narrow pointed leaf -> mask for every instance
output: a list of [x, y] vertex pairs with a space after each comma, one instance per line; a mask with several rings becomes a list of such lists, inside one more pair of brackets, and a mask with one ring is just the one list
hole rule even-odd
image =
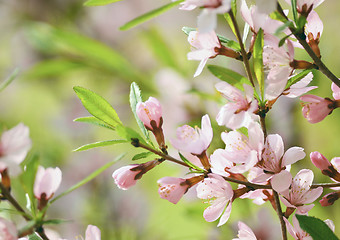
[[257, 79], [260, 88], [261, 94], [261, 96], [264, 96], [264, 79], [263, 60], [263, 50], [264, 42], [263, 35], [263, 31], [264, 30], [260, 29], [257, 34], [256, 40], [255, 40], [253, 56], [254, 58], [254, 69], [255, 75]]
[[41, 238], [35, 233], [33, 234], [28, 236], [28, 240], [41, 240]]
[[122, 125], [122, 123], [119, 118], [116, 112], [112, 107], [104, 98], [93, 92], [87, 89], [77, 86], [78, 87], [74, 87], [74, 90], [82, 102], [82, 103], [89, 113], [114, 128], [118, 125]]
[[197, 166], [192, 163], [187, 159], [179, 152], [179, 155], [183, 162], [184, 162], [189, 165], [192, 169], [196, 169], [195, 170], [204, 172], [204, 170], [203, 170]]
[[138, 154], [137, 154], [134, 156], [132, 158], [133, 162], [135, 160], [144, 159], [142, 158], [147, 158], [149, 156], [155, 154], [151, 152], [143, 152]]
[[151, 141], [149, 137], [149, 134], [143, 123], [139, 118], [137, 115], [136, 110], [137, 103], [142, 102], [141, 91], [138, 85], [134, 82], [133, 82], [130, 87], [130, 106], [134, 115], [138, 125], [148, 142], [152, 142]]
[[122, 143], [126, 143], [129, 141], [125, 140], [109, 140], [107, 141], [103, 141], [87, 144], [80, 147], [72, 151], [81, 151], [88, 150], [94, 148], [106, 146]]
[[287, 83], [286, 88], [287, 88], [301, 80], [303, 78], [311, 72], [312, 72], [312, 69], [307, 69], [303, 71], [298, 74], [297, 74], [289, 79]]
[[147, 21], [167, 11], [183, 2], [185, 0], [177, 0], [179, 1], [172, 2], [161, 7], [153, 10], [138, 17], [132, 20], [120, 27], [120, 30], [126, 30], [130, 29]]
[[109, 162], [93, 172], [88, 176], [82, 180], [65, 191], [54, 198], [50, 201], [50, 204], [61, 198], [66, 195], [77, 189], [92, 180], [104, 171], [110, 167], [118, 161], [122, 159], [125, 155], [126, 154], [121, 154], [114, 160], [110, 162]]
[[293, 12], [294, 22], [297, 23], [297, 7], [296, 0], [291, 0], [292, 12]]
[[116, 2], [117, 2], [122, 0], [89, 0], [85, 2], [84, 5], [85, 6], [98, 6], [105, 5]]
[[339, 240], [339, 239], [332, 231], [327, 225], [326, 223], [319, 219], [314, 217], [304, 215], [300, 215], [296, 214], [296, 216], [299, 222], [301, 228], [305, 231], [310, 234], [313, 239], [314, 240], [326, 240], [324, 239], [331, 240]]
[[8, 78], [3, 81], [0, 85], [0, 92], [4, 90], [14, 79], [18, 76], [19, 70], [17, 67], [10, 75]]
[[107, 128], [111, 130], [115, 130], [112, 126], [108, 125], [104, 122], [100, 120], [95, 117], [91, 116], [87, 117], [83, 117], [72, 120], [75, 122], [81, 122], [88, 123], [99, 126]]
[[234, 86], [239, 89], [243, 90], [243, 84], [250, 84], [249, 80], [245, 77], [238, 73], [232, 70], [222, 67], [214, 65], [208, 65], [208, 68], [211, 73], [221, 80], [226, 82]]
[[126, 141], [131, 141], [132, 138], [135, 138], [140, 139], [138, 140], [144, 144], [147, 144], [145, 140], [134, 130], [128, 127], [126, 127], [122, 125], [118, 126], [117, 125], [116, 131], [118, 135], [124, 139], [128, 140]]
[[224, 13], [224, 17], [229, 25], [231, 29], [235, 36], [237, 36], [236, 30], [229, 14], [230, 13], [226, 13], [225, 15]]

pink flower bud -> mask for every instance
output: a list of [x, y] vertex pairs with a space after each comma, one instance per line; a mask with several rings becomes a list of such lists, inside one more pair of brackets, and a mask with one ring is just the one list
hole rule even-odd
[[329, 162], [327, 158], [326, 158], [320, 153], [316, 151], [310, 154], [310, 158], [313, 164], [318, 168], [323, 171], [324, 170], [328, 170], [330, 166], [331, 168], [331, 163]]
[[21, 170], [19, 165], [25, 158], [28, 152], [31, 147], [31, 141], [29, 137], [29, 128], [21, 123], [15, 127], [7, 131], [3, 132], [0, 142], [0, 171], [2, 171], [9, 167], [11, 175], [17, 175]]
[[3, 240], [17, 240], [17, 232], [16, 228], [13, 223], [3, 218], [0, 218], [0, 239]]
[[62, 173], [60, 169], [58, 167], [54, 168], [45, 168], [41, 166], [39, 166], [36, 176], [34, 186], [34, 194], [36, 198], [40, 200], [42, 197], [46, 200], [48, 200], [53, 197], [54, 194], [59, 187], [62, 179]]
[[160, 128], [162, 124], [162, 119], [161, 121], [162, 115], [162, 110], [161, 106], [159, 102], [156, 98], [152, 97], [149, 97], [149, 99], [143, 103], [144, 102], [141, 102], [137, 103], [136, 110], [137, 115], [139, 118], [143, 123], [148, 130], [155, 130], [155, 128]]
[[99, 228], [93, 225], [88, 225], [87, 230], [86, 228], [86, 233], [85, 240], [101, 240], [101, 233]]
[[183, 195], [187, 192], [189, 185], [186, 184], [186, 179], [171, 177], [166, 177], [159, 179], [157, 182], [159, 186], [159, 191], [158, 189], [159, 194], [162, 199], [165, 199], [175, 204], [181, 199]]
[[339, 199], [340, 195], [340, 191], [336, 192], [334, 192], [327, 194], [319, 201], [322, 206], [328, 206], [333, 205], [335, 201]]
[[333, 101], [327, 98], [323, 98], [313, 95], [305, 95], [301, 97], [300, 96], [300, 100], [304, 102], [302, 111], [305, 118], [311, 123], [316, 123], [321, 121], [328, 115], [332, 112], [335, 107]]
[[137, 181], [136, 176], [139, 172], [140, 171], [131, 171], [131, 169], [136, 167], [139, 164], [134, 164], [132, 165], [124, 166], [118, 169], [113, 172], [112, 176], [114, 179], [116, 185], [121, 189], [126, 190], [131, 187], [135, 185]]
[[334, 82], [333, 84], [332, 82], [331, 87], [333, 94], [332, 94], [334, 99], [336, 100], [340, 100], [340, 89]]

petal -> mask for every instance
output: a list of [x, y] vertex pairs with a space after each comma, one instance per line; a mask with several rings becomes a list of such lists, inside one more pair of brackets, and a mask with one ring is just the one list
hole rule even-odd
[[218, 219], [221, 215], [227, 203], [227, 201], [226, 200], [222, 198], [217, 198], [212, 204], [212, 205], [205, 209], [204, 213], [203, 214], [204, 219], [208, 222], [212, 222]]
[[308, 204], [313, 202], [318, 198], [320, 197], [323, 191], [323, 188], [321, 187], [317, 187], [319, 188], [309, 190], [309, 191], [305, 193], [303, 197], [304, 199], [303, 204]]
[[205, 8], [198, 17], [197, 23], [199, 31], [199, 32], [204, 33], [210, 32], [211, 31], [215, 29], [217, 24], [217, 17], [215, 12]]
[[220, 219], [219, 223], [218, 223], [217, 227], [219, 227], [226, 223], [228, 220], [230, 216], [231, 210], [232, 205], [230, 201], [226, 208]]
[[292, 180], [292, 176], [290, 172], [284, 170], [279, 173], [274, 175], [271, 179], [271, 184], [274, 190], [280, 193], [286, 190], [290, 187]]
[[285, 153], [282, 160], [282, 166], [285, 166], [290, 165], [304, 158], [306, 155], [303, 148], [299, 147], [290, 147]]

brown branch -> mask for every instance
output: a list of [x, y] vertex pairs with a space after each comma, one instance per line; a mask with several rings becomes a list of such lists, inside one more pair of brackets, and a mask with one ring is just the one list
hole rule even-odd
[[312, 184], [311, 188], [323, 187], [324, 188], [339, 187], [340, 187], [340, 182], [336, 183], [322, 183]]
[[281, 227], [282, 235], [283, 240], [287, 240], [287, 235], [286, 226], [285, 222], [283, 218], [283, 215], [280, 202], [278, 193], [275, 191], [273, 191], [274, 198], [276, 207], [276, 211], [279, 217]]

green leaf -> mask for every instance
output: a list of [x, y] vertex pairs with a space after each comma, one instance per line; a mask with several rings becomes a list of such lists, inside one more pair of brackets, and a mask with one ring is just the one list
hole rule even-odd
[[296, 1], [298, 0], [291, 0], [292, 12], [293, 12], [294, 22], [297, 23], [297, 6]]
[[191, 168], [201, 172], [204, 172], [204, 170], [203, 170], [197, 166], [192, 163], [188, 160], [179, 152], [178, 152], [180, 157], [182, 160], [184, 162], [191, 167]]
[[42, 78], [57, 77], [64, 74], [76, 69], [78, 69], [82, 67], [84, 67], [84, 65], [80, 63], [71, 61], [70, 60], [60, 59], [55, 59], [51, 60], [46, 60], [38, 63], [31, 68], [26, 72], [25, 73], [25, 77], [32, 79]]
[[308, 74], [313, 71], [311, 70], [313, 69], [306, 69], [290, 78], [287, 83], [286, 88], [287, 88], [296, 83], [306, 76]]
[[33, 191], [33, 188], [38, 167], [40, 163], [39, 158], [37, 155], [32, 155], [31, 157], [26, 159], [22, 164], [22, 166], [26, 166], [24, 167], [24, 171], [20, 176], [20, 181], [24, 190], [28, 195], [29, 201], [30, 199], [30, 210], [35, 216], [36, 209], [35, 202], [36, 202]]
[[275, 11], [270, 14], [270, 18], [275, 19], [273, 20], [277, 20], [282, 22], [286, 22], [288, 20], [278, 12], [276, 11]]
[[299, 222], [301, 228], [305, 231], [310, 234], [313, 239], [314, 240], [326, 240], [324, 239], [331, 240], [339, 240], [339, 239], [332, 231], [327, 225], [326, 223], [319, 219], [314, 217], [304, 215], [300, 215], [296, 214], [296, 216]]
[[141, 91], [138, 85], [134, 82], [133, 82], [130, 87], [130, 106], [132, 111], [134, 115], [138, 125], [148, 142], [151, 142], [149, 135], [149, 134], [143, 123], [139, 118], [137, 115], [136, 110], [137, 103], [142, 102]]
[[39, 240], [43, 239], [41, 238], [35, 233], [33, 234], [32, 234], [28, 236], [28, 240]]
[[72, 151], [82, 151], [94, 148], [99, 147], [107, 146], [121, 143], [125, 143], [129, 141], [126, 140], [110, 140], [106, 141], [103, 141], [87, 144], [80, 147]]
[[43, 221], [43, 224], [47, 224], [58, 225], [63, 223], [70, 222], [70, 220], [58, 219], [51, 219]]
[[128, 127], [126, 127], [122, 125], [118, 126], [117, 125], [116, 131], [119, 136], [127, 140], [127, 141], [131, 141], [132, 138], [136, 138], [140, 140], [139, 141], [145, 144], [147, 144], [143, 138], [134, 130]]
[[1, 83], [0, 86], [0, 92], [4, 90], [14, 79], [18, 76], [19, 70], [17, 67], [10, 75], [10, 76], [6, 78], [8, 79], [3, 80], [5, 81]]
[[143, 152], [138, 154], [137, 154], [134, 156], [132, 158], [133, 162], [135, 160], [144, 159], [142, 158], [147, 158], [149, 156], [155, 154], [151, 152]]
[[114, 128], [118, 125], [122, 125], [122, 123], [119, 118], [116, 112], [112, 107], [104, 98], [93, 92], [87, 89], [78, 86], [73, 88], [76, 93], [82, 102], [82, 103], [87, 110], [91, 114], [95, 117], [101, 120], [107, 124]]
[[72, 120], [75, 122], [81, 122], [88, 123], [99, 126], [104, 127], [111, 130], [115, 130], [114, 128], [108, 125], [104, 122], [100, 120], [95, 117], [91, 116], [87, 117], [82, 117]]
[[149, 20], [167, 11], [183, 2], [185, 0], [177, 0], [179, 1], [172, 2], [161, 7], [153, 10], [138, 17], [132, 20], [120, 27], [120, 30], [127, 30], [132, 28]]
[[[225, 43], [225, 47], [226, 46], [235, 50], [240, 51], [241, 51], [240, 44], [233, 40], [231, 40], [221, 35], [217, 34], [217, 36], [221, 42], [221, 43]], [[185, 34], [190, 35], [188, 34], [192, 31], [197, 31], [197, 29], [195, 28], [187, 27], [183, 27], [182, 30]]]
[[284, 31], [287, 27], [292, 27], [295, 25], [290, 21], [289, 20], [284, 23], [284, 24], [277, 28], [274, 34], [275, 35], [277, 35]]
[[98, 6], [105, 5], [116, 2], [117, 2], [122, 0], [89, 0], [85, 2], [84, 5], [85, 6]]
[[226, 13], [225, 12], [224, 17], [229, 25], [232, 31], [237, 38], [237, 35], [236, 30], [229, 14], [230, 13]]
[[68, 194], [82, 186], [92, 180], [104, 171], [110, 167], [118, 161], [122, 159], [125, 155], [126, 154], [121, 154], [114, 160], [106, 164], [93, 172], [88, 176], [79, 182], [68, 189], [51, 200], [50, 203], [51, 204], [57, 200]]
[[130, 61], [120, 54], [120, 52], [107, 46], [100, 42], [79, 34], [50, 26], [50, 25], [42, 23], [30, 23], [25, 26], [25, 32], [28, 39], [36, 48], [46, 54], [58, 56], [73, 62], [76, 59], [79, 63], [94, 69], [111, 75], [113, 73], [124, 80], [139, 82], [148, 79], [143, 72], [137, 70], [135, 66], [132, 65]]
[[236, 0], [232, 0], [231, 3], [231, 9], [234, 15], [235, 17], [237, 13], [237, 1]]
[[254, 45], [253, 58], [254, 56], [254, 69], [255, 75], [257, 79], [260, 89], [261, 95], [263, 98], [264, 94], [264, 79], [263, 60], [263, 50], [264, 42], [263, 35], [263, 31], [264, 30], [260, 29], [257, 34], [257, 36]]
[[250, 84], [249, 80], [245, 77], [238, 73], [232, 70], [222, 67], [214, 65], [208, 65], [208, 69], [209, 69], [211, 73], [221, 80], [226, 82], [241, 90], [245, 90], [243, 88], [243, 84]]
[[296, 24], [298, 32], [299, 31], [303, 31], [305, 25], [307, 21], [305, 16], [301, 15], [297, 20]]
[[288, 39], [291, 35], [292, 34], [288, 35], [287, 35], [281, 39], [280, 40], [278, 45], [279, 47], [283, 46], [284, 42], [285, 44], [286, 39]]

